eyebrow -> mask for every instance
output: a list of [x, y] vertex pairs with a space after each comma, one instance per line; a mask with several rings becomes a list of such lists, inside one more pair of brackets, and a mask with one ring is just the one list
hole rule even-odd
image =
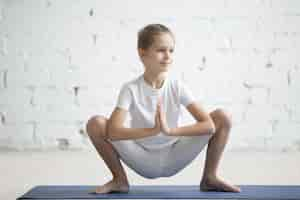
[[158, 46], [160, 45], [156, 46], [156, 48], [169, 48], [174, 49], [174, 46], [169, 47], [167, 46]]

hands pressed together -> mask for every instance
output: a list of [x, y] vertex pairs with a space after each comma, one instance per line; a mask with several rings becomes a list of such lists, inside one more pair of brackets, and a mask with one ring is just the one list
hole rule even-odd
[[167, 123], [166, 116], [166, 115], [162, 108], [162, 103], [160, 99], [159, 99], [157, 104], [155, 116], [155, 125], [154, 129], [155, 129], [157, 133], [161, 132], [165, 134], [166, 135], [172, 135], [171, 132], [171, 127], [170, 129]]

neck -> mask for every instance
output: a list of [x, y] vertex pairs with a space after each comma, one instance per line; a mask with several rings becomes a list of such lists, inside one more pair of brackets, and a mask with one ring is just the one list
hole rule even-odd
[[145, 71], [143, 75], [145, 81], [153, 88], [158, 89], [162, 87], [163, 83], [166, 78], [166, 73], [155, 74]]

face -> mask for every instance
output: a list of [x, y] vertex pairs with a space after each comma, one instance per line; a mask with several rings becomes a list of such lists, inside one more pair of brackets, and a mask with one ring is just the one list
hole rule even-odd
[[169, 68], [173, 61], [174, 43], [174, 41], [173, 36], [167, 33], [163, 33], [163, 34], [156, 35], [154, 39], [154, 42], [149, 48], [145, 49], [139, 49], [139, 54], [145, 67], [147, 68], [145, 69], [154, 73], [166, 72]]

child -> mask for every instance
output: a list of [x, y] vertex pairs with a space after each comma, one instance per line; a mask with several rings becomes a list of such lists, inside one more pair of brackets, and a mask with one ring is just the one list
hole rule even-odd
[[[208, 114], [196, 100], [184, 83], [167, 76], [173, 60], [173, 54], [175, 42], [173, 33], [165, 26], [160, 24], [149, 24], [138, 33], [138, 52], [144, 67], [144, 73], [135, 79], [124, 84], [120, 91], [116, 107], [108, 120], [102, 116], [94, 116], [88, 122], [86, 128], [89, 136], [96, 149], [112, 173], [113, 179], [109, 182], [96, 188], [96, 193], [122, 192], [129, 192], [129, 183], [120, 159], [129, 167], [142, 176], [148, 178], [169, 177], [177, 173], [192, 162], [208, 142], [204, 171], [199, 188], [203, 191], [221, 191], [240, 192], [240, 188], [227, 183], [217, 176], [217, 170], [221, 156], [227, 142], [231, 126], [230, 118], [223, 110], [218, 109]], [[184, 106], [196, 120], [195, 124], [179, 127], [177, 126], [180, 110], [180, 105]], [[123, 125], [128, 112], [131, 116], [131, 126], [128, 128]]]

